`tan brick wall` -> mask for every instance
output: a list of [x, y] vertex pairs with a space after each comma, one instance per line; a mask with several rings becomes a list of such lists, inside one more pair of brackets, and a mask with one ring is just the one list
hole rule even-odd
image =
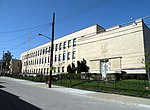
[[[136, 26], [131, 24], [132, 25], [124, 26], [125, 27], [116, 26], [115, 28], [111, 29], [106, 29], [106, 32], [99, 33], [99, 34], [94, 36], [82, 38], [79, 41], [77, 45], [78, 45], [78, 58], [80, 61], [83, 57], [84, 58], [86, 59], [88, 64], [91, 68], [90, 69], [92, 72], [93, 66], [90, 66], [90, 60], [101, 59], [105, 59], [110, 58], [109, 63], [110, 66], [109, 69], [114, 69], [114, 70], [118, 68], [125, 69], [143, 68], [144, 66], [141, 62], [141, 60], [144, 55], [144, 46], [143, 35], [142, 20], [137, 20], [136, 23], [137, 24]], [[119, 63], [120, 59], [111, 59], [114, 57], [121, 57], [121, 63], [120, 61]]]

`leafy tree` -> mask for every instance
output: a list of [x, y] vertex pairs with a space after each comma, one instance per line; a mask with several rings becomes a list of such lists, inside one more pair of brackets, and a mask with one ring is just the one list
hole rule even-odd
[[77, 61], [77, 66], [76, 68], [74, 63], [68, 65], [67, 68], [67, 72], [70, 73], [75, 73], [77, 70], [77, 73], [86, 72], [90, 71], [89, 70], [89, 66], [88, 68], [87, 63], [85, 59], [84, 60], [84, 57], [82, 61]]
[[87, 63], [85, 59], [83, 58], [84, 59], [80, 62], [81, 61], [77, 61], [77, 72], [79, 73], [84, 72], [88, 72], [90, 68], [89, 67], [88, 65], [87, 67]]
[[77, 61], [77, 73], [81, 73], [81, 65], [80, 61]]
[[72, 67], [71, 70], [72, 68], [72, 73], [75, 73], [76, 72], [76, 68], [74, 63], [72, 63]]
[[67, 67], [67, 72], [70, 73], [71, 73], [71, 67], [70, 63]]
[[10, 62], [12, 58], [11, 52], [7, 51], [8, 52], [3, 54], [2, 63], [2, 68], [6, 71], [8, 71], [9, 70]]
[[76, 69], [75, 65], [74, 64], [73, 62], [70, 66], [70, 63], [67, 67], [67, 72], [70, 73], [75, 73]]

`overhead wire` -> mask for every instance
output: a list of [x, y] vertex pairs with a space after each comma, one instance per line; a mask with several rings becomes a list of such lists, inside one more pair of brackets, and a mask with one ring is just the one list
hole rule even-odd
[[[76, 14], [73, 16], [72, 17], [77, 16], [81, 14], [85, 13], [90, 10], [90, 9], [95, 8], [101, 5], [103, 5], [113, 0], [109, 0], [105, 1], [107, 0], [103, 0], [101, 1], [97, 1], [90, 4], [88, 8], [83, 9], [79, 11], [79, 14], [78, 12], [72, 13], [68, 15], [63, 17], [60, 19], [58, 20], [62, 20], [61, 21], [66, 19], [70, 19], [71, 18], [70, 15]], [[24, 31], [29, 30], [36, 28], [40, 28], [39, 27], [51, 24], [52, 23], [47, 23], [45, 24], [44, 24], [32, 27], [18, 30], [8, 31], [0, 32], [0, 34], [5, 34], [3, 33], [7, 34], [5, 33], [11, 33]], [[18, 39], [21, 38], [20, 36], [18, 37], [14, 39], [14, 38], [9, 40], [3, 41], [5, 42], [9, 42], [10, 40], [10, 42]], [[24, 36], [28, 33], [25, 34], [21, 36]]]
[[[92, 37], [93, 36], [97, 35], [97, 32], [91, 32], [93, 33], [89, 33], [78, 37], [77, 38], [84, 36]], [[21, 43], [22, 44], [16, 45], [14, 46], [17, 46], [18, 49], [19, 45], [22, 45], [27, 44], [25, 43], [29, 41], [27, 39], [26, 41]], [[102, 32], [104, 31], [100, 30], [99, 29], [98, 34], [101, 32]], [[34, 36], [32, 40], [31, 41], [36, 37]], [[124, 22], [123, 25], [126, 25]], [[126, 23], [129, 24], [129, 22]], [[144, 16], [143, 18], [145, 18]], [[136, 28], [135, 26], [134, 28]], [[112, 31], [111, 29], [110, 31]], [[147, 16], [147, 18], [148, 18], [148, 17]], [[131, 22], [130, 21], [130, 23], [131, 23]]]
[[[97, 32], [92, 32], [94, 33], [91, 33], [80, 36], [78, 37], [87, 36], [91, 36], [89, 37], [93, 36], [98, 35], [96, 34]], [[13, 46], [17, 46], [17, 48], [21, 46], [19, 45], [22, 45], [27, 44], [25, 43], [29, 41], [27, 40], [21, 43], [22, 44], [15, 45]], [[32, 39], [31, 42], [34, 38], [35, 38], [35, 36], [37, 36], [36, 34], [33, 38], [33, 39], [31, 38]], [[130, 22], [132, 21], [126, 23], [127, 24], [132, 23]], [[99, 32], [97, 33], [101, 32], [103, 30], [97, 31]], [[147, 16], [146, 18], [149, 18], [150, 16], [149, 17]], [[124, 23], [123, 23], [124, 26], [126, 24]], [[143, 17], [144, 18], [145, 20], [145, 17]], [[135, 26], [135, 28], [136, 28], [136, 27]], [[93, 35], [93, 34], [94, 34], [95, 35]]]
[[[20, 45], [24, 45], [29, 41], [27, 40], [24, 41], [16, 45], [12, 45], [11, 47], [15, 47], [17, 48], [13, 48], [16, 49], [20, 47], [22, 46]], [[31, 38], [30, 42], [31, 41], [37, 36], [37, 33], [36, 33], [32, 35], [29, 31], [28, 35], [30, 33], [31, 35], [30, 40]], [[45, 26], [47, 27], [42, 28], [40, 31], [41, 32], [43, 32], [49, 28], [49, 26]], [[32, 30], [32, 32], [33, 32], [33, 31]], [[38, 32], [39, 32], [39, 31], [38, 31]]]
[[47, 23], [45, 24], [44, 24], [32, 27], [28, 28], [21, 29], [17, 30], [9, 31], [1, 31], [0, 34], [4, 34], [13, 33], [24, 31], [25, 31], [37, 28], [50, 24], [52, 23]]
[[28, 33], [32, 33], [37, 31], [43, 28], [51, 26], [49, 25], [51, 24], [47, 24], [47, 25], [43, 27], [39, 27], [39, 28], [29, 32], [27, 32], [24, 34], [15, 38], [14, 38], [7, 40], [1, 42], [1, 44], [12, 42], [12, 41], [20, 39], [23, 37], [28, 35]]
[[[89, 11], [96, 8], [100, 6], [102, 6], [110, 2], [111, 1], [113, 0], [106, 0], [108, 1], [104, 0], [102, 1], [97, 1], [90, 4], [88, 8], [85, 8], [81, 10], [78, 12], [72, 13], [61, 18], [56, 21], [56, 24], [63, 22], [66, 20], [68, 20], [81, 15], [88, 12]], [[141, 19], [149, 18], [150, 16], [146, 16]], [[14, 32], [16, 31], [8, 31], [4, 33]], [[27, 29], [21, 29], [23, 30], [15, 30], [18, 31], [22, 31]], [[24, 42], [20, 43], [23, 45], [26, 43]], [[125, 23], [124, 24], [130, 23], [132, 21]], [[28, 29], [32, 29], [30, 28], [29, 28]], [[33, 38], [32, 41], [34, 38], [33, 36]], [[28, 42], [27, 40], [26, 42]]]
[[57, 24], [69, 19], [71, 19], [75, 17], [79, 16], [85, 13], [86, 13], [91, 10], [104, 5], [112, 1], [113, 0], [101, 0], [103, 1], [98, 1], [91, 3], [88, 7], [75, 12], [69, 14], [65, 16], [64, 16], [56, 21]]

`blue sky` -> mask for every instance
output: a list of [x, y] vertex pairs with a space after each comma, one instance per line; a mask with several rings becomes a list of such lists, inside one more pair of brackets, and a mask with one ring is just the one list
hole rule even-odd
[[[48, 42], [48, 39], [41, 37], [37, 37], [37, 33], [42, 33], [48, 36], [51, 36], [51, 29], [52, 13], [55, 12], [56, 14], [55, 37], [55, 39], [84, 28], [90, 26], [94, 24], [98, 24], [105, 28], [109, 28], [109, 27], [125, 23], [125, 22], [129, 22], [131, 17], [135, 19], [150, 15], [150, 0], [0, 0], [0, 59], [2, 56], [3, 49], [5, 52], [9, 50], [15, 58], [20, 58], [20, 53], [28, 49], [28, 39], [30, 35], [30, 49], [45, 43]], [[145, 19], [146, 24], [150, 24], [150, 18]]]

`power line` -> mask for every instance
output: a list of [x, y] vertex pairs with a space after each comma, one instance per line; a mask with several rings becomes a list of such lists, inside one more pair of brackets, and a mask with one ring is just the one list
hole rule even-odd
[[[11, 47], [14, 47], [13, 49], [17, 49], [21, 47], [21, 45], [25, 45], [28, 42], [28, 40], [26, 40], [19, 44], [16, 45], [13, 45]], [[30, 39], [31, 38], [31, 40], [30, 41], [32, 41], [33, 39], [37, 37], [37, 33], [35, 33], [35, 34], [31, 35]], [[40, 32], [43, 32], [49, 28], [49, 26], [45, 27], [41, 29]], [[9, 47], [8, 49], [10, 49]], [[15, 48], [16, 47], [16, 48]]]
[[0, 32], [0, 34], [1, 34], [14, 33], [24, 31], [33, 29], [41, 27], [52, 23], [47, 23], [45, 24], [36, 26], [28, 28], [20, 29], [19, 30], [7, 31]]
[[20, 37], [10, 39], [5, 41], [2, 41], [1, 44], [8, 43], [19, 39], [25, 36], [27, 36], [28, 33], [33, 33], [39, 30], [43, 29], [47, 28], [45, 29], [49, 28], [50, 24], [45, 25], [47, 26], [41, 27], [39, 28], [24, 34], [25, 35], [18, 36]]
[[97, 8], [106, 4], [112, 1], [113, 0], [103, 0], [101, 1], [97, 1], [93, 3], [91, 3], [88, 7], [75, 12], [69, 14], [63, 17], [56, 21], [57, 24], [66, 20], [71, 19], [75, 17], [79, 16], [85, 13], [86, 13], [91, 10]]
[[[91, 37], [97, 35], [97, 33], [99, 33], [103, 32], [103, 30], [99, 30], [98, 32], [95, 32], [87, 34], [77, 37], [78, 38], [84, 36], [86, 36]], [[26, 44], [27, 41], [25, 41], [20, 44], [16, 45], [13, 45], [18, 48], [19, 47], [21, 46], [19, 45], [23, 45]], [[35, 37], [37, 34], [35, 34], [33, 38], [32, 37], [31, 42]], [[135, 28], [139, 28], [137, 27], [132, 27]], [[109, 30], [109, 31], [113, 31], [114, 30]], [[146, 17], [147, 19], [148, 17], [148, 16]], [[145, 18], [144, 16], [143, 18]], [[127, 23], [129, 23], [128, 21]], [[47, 28], [46, 26], [45, 28]], [[131, 23], [131, 22], [130, 21], [130, 23]], [[125, 23], [124, 24], [125, 26]], [[45, 30], [45, 29], [44, 28], [44, 30]], [[104, 31], [104, 32], [105, 32], [106, 31]], [[111, 32], [111, 34], [112, 34], [112, 33]], [[87, 38], [88, 37], [86, 37], [86, 38]], [[150, 17], [150, 16], [149, 16], [149, 17]], [[107, 31], [107, 32], [108, 32], [108, 31]]]
[[[92, 32], [92, 33], [84, 34], [84, 35], [80, 36], [77, 37], [77, 38], [81, 38], [83, 36], [87, 38], [89, 38], [97, 35], [100, 34], [101, 32], [106, 32], [106, 31], [103, 30], [100, 30], [96, 32]], [[19, 45], [23, 45], [26, 44], [26, 41], [21, 43], [21, 44], [19, 44]], [[113, 31], [117, 29], [109, 30], [109, 31]], [[33, 39], [31, 39], [31, 41], [36, 37], [34, 36]], [[133, 28], [139, 28], [139, 27], [133, 27]], [[18, 45], [15, 46], [20, 47]], [[122, 31], [119, 31], [119, 32], [122, 32]], [[110, 33], [113, 34], [113, 33]], [[118, 28], [117, 28], [118, 29]], [[127, 31], [127, 30], [126, 31]], [[107, 32], [108, 32], [108, 31]], [[86, 36], [87, 36], [87, 37]]]
[[[89, 7], [78, 11], [65, 16], [59, 19], [58, 22], [63, 21], [67, 19], [70, 19], [85, 13], [91, 10], [92, 9], [96, 8], [100, 6], [102, 6], [110, 2], [111, 1], [113, 0], [109, 0], [105, 1], [107, 0], [103, 0], [101, 1], [97, 1], [90, 4]], [[24, 31], [33, 29], [44, 26], [52, 23], [45, 23], [47, 24], [38, 25], [33, 27], [16, 30], [10, 31], [1, 31], [0, 34], [4, 34], [13, 33]]]

